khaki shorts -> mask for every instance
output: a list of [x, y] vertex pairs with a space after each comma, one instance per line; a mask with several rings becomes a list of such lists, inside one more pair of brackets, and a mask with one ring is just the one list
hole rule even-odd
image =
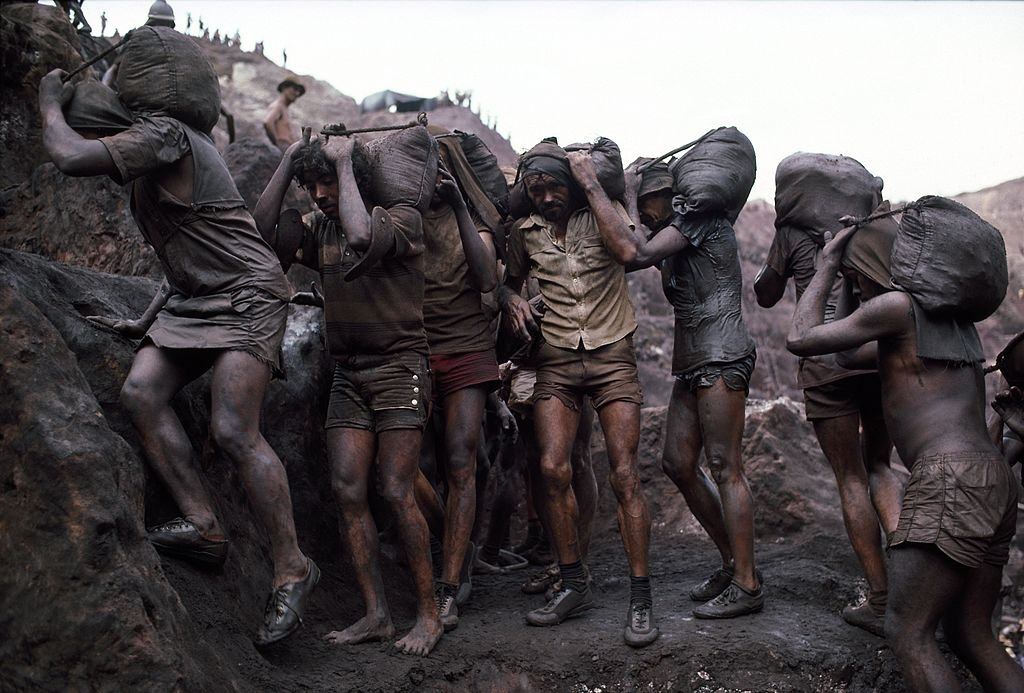
[[953, 561], [972, 568], [985, 564], [1000, 566], [1008, 563], [1009, 547], [1016, 529], [1018, 486], [1009, 467], [997, 452], [967, 452], [929, 456], [914, 462], [901, 509], [898, 525], [889, 542], [890, 550], [906, 543], [932, 544]]
[[427, 357], [412, 351], [399, 354], [383, 356], [352, 356], [336, 361], [325, 428], [344, 427], [378, 432], [396, 429], [424, 429], [431, 393], [431, 380]]
[[643, 400], [638, 375], [632, 335], [593, 350], [559, 348], [546, 343], [539, 348], [536, 361], [537, 379], [533, 394], [533, 402], [553, 397], [558, 399], [567, 407], [577, 411], [581, 409], [584, 396], [589, 396], [596, 411], [613, 401], [626, 401], [641, 405]]
[[507, 404], [512, 411], [524, 415], [532, 414], [534, 390], [537, 380], [537, 372], [531, 368], [519, 366], [514, 366], [511, 371], [509, 380]]
[[806, 419], [810, 421], [841, 417], [851, 414], [859, 414], [864, 418], [882, 418], [880, 379], [876, 373], [853, 376], [821, 385], [804, 389]]

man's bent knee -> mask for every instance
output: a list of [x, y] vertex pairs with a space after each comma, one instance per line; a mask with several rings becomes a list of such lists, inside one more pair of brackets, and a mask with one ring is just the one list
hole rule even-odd
[[123, 383], [119, 396], [119, 400], [121, 405], [133, 419], [143, 416], [155, 410], [159, 405], [151, 390], [144, 382], [130, 378]]
[[726, 455], [719, 453], [712, 453], [707, 456], [709, 471], [716, 484], [720, 484], [737, 481], [742, 478], [742, 470], [738, 462], [729, 459]]
[[237, 460], [250, 458], [258, 446], [260, 439], [260, 434], [258, 430], [253, 430], [234, 420], [226, 420], [222, 417], [217, 417], [211, 423], [211, 434], [218, 448], [230, 458]]
[[635, 467], [627, 466], [620, 469], [612, 469], [609, 474], [609, 483], [614, 493], [618, 499], [623, 500], [631, 498], [639, 493], [640, 485], [640, 480], [639, 475]]
[[548, 457], [542, 457], [540, 463], [540, 470], [545, 487], [550, 491], [559, 492], [563, 492], [569, 488], [572, 478], [572, 468], [568, 461], [560, 459], [556, 460]]

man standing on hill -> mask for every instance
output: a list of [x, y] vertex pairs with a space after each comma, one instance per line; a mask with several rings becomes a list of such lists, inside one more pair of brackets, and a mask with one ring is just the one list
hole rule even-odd
[[[617, 499], [619, 527], [629, 563], [631, 591], [624, 635], [627, 644], [637, 647], [648, 645], [660, 636], [653, 617], [648, 561], [650, 518], [640, 482], [637, 464], [642, 397], [631, 336], [637, 326], [625, 279], [618, 236], [632, 236], [633, 226], [621, 204], [612, 201], [600, 185], [590, 153], [565, 153], [553, 143], [543, 142], [524, 156], [520, 170], [534, 213], [514, 225], [509, 240], [507, 273], [500, 299], [518, 337], [525, 340], [543, 338], [537, 353], [537, 380], [533, 394], [535, 420], [545, 498], [535, 499], [544, 504], [559, 563], [560, 588], [547, 605], [526, 614], [529, 625], [552, 626], [594, 607], [586, 567], [582, 564], [577, 525], [577, 504], [571, 487], [572, 469], [570, 460], [584, 395], [590, 397], [604, 431], [610, 467], [610, 482]], [[528, 276], [537, 278], [547, 309], [541, 317], [519, 293]]]
[[280, 95], [271, 105], [264, 122], [264, 129], [271, 142], [283, 152], [293, 143], [299, 139], [299, 133], [289, 118], [288, 109], [297, 99], [305, 94], [305, 86], [295, 76], [289, 76], [278, 85], [277, 89]]
[[[1016, 527], [1018, 485], [986, 432], [981, 344], [973, 324], [927, 315], [910, 293], [892, 289], [890, 258], [896, 234], [895, 224], [843, 228], [822, 250], [819, 269], [798, 303], [787, 342], [788, 350], [801, 357], [877, 348], [883, 414], [897, 451], [911, 472], [897, 527], [890, 540], [889, 598], [885, 621], [885, 635], [903, 670], [910, 691], [959, 691], [959, 682], [937, 646], [934, 634], [941, 619], [948, 644], [988, 691], [1024, 691], [1024, 672], [1006, 653], [992, 633], [991, 620]], [[826, 306], [836, 272], [841, 270], [862, 303], [849, 316], [826, 323]]]
[[[884, 636], [884, 617], [887, 600], [887, 578], [878, 522], [887, 536], [896, 529], [903, 485], [891, 469], [889, 461], [892, 446], [882, 415], [880, 381], [874, 363], [852, 370], [841, 366], [834, 354], [800, 359], [797, 382], [804, 392], [806, 417], [811, 422], [820, 445], [836, 476], [844, 521], [851, 543], [868, 583], [869, 595], [860, 605], [847, 605], [841, 613], [845, 621], [880, 636]], [[792, 276], [799, 302], [816, 273], [821, 247], [806, 230], [783, 225], [777, 230], [765, 264], [757, 276], [754, 287], [759, 305], [766, 308], [776, 305], [784, 295], [787, 279]], [[838, 281], [831, 289], [825, 320], [834, 320], [844, 285]]]

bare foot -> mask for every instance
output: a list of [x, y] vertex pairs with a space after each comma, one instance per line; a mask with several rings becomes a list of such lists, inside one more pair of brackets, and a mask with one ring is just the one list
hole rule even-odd
[[331, 644], [338, 645], [350, 645], [373, 641], [387, 640], [394, 636], [394, 628], [390, 616], [385, 614], [382, 618], [368, 615], [358, 621], [342, 631], [333, 631], [324, 636], [324, 640]]
[[430, 620], [418, 619], [412, 630], [403, 638], [395, 643], [395, 648], [401, 652], [424, 657], [430, 653], [443, 634], [443, 629], [439, 619], [435, 617]]

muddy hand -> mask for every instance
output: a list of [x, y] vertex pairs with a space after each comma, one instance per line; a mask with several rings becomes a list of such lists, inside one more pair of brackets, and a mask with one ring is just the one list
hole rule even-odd
[[63, 78], [67, 75], [66, 71], [58, 68], [53, 70], [43, 77], [39, 86], [39, 101], [40, 109], [44, 110], [52, 104], [62, 108], [71, 101], [76, 87], [74, 83], [64, 83]]
[[514, 295], [509, 298], [508, 309], [508, 315], [513, 331], [517, 338], [526, 341], [530, 341], [534, 333], [538, 331], [538, 327], [534, 315], [534, 308], [525, 300], [520, 296]]
[[574, 151], [567, 154], [567, 159], [572, 173], [577, 182], [585, 189], [594, 185], [599, 184], [595, 167], [591, 156], [589, 152], [581, 151]]
[[285, 152], [285, 158], [294, 163], [300, 158], [305, 147], [309, 145], [311, 134], [311, 127], [302, 127], [302, 137], [298, 140], [290, 145]]
[[142, 320], [124, 320], [100, 316], [86, 316], [86, 319], [94, 324], [110, 329], [125, 337], [132, 339], [140, 338], [145, 335], [148, 326]]
[[447, 202], [453, 207], [464, 206], [465, 202], [456, 180], [452, 173], [444, 166], [443, 162], [439, 162], [438, 177], [438, 181], [436, 187], [436, 192], [441, 199]]
[[831, 232], [825, 232], [824, 237], [825, 245], [822, 251], [823, 256], [837, 262], [841, 258], [846, 246], [859, 227], [851, 225], [845, 227], [835, 234]]
[[642, 174], [638, 171], [639, 166], [635, 163], [627, 167], [624, 171], [625, 190], [628, 197], [636, 197], [642, 181]]
[[326, 158], [332, 163], [336, 164], [341, 160], [350, 158], [354, 147], [354, 139], [349, 136], [338, 136], [330, 138], [329, 142], [324, 146], [323, 151]]

